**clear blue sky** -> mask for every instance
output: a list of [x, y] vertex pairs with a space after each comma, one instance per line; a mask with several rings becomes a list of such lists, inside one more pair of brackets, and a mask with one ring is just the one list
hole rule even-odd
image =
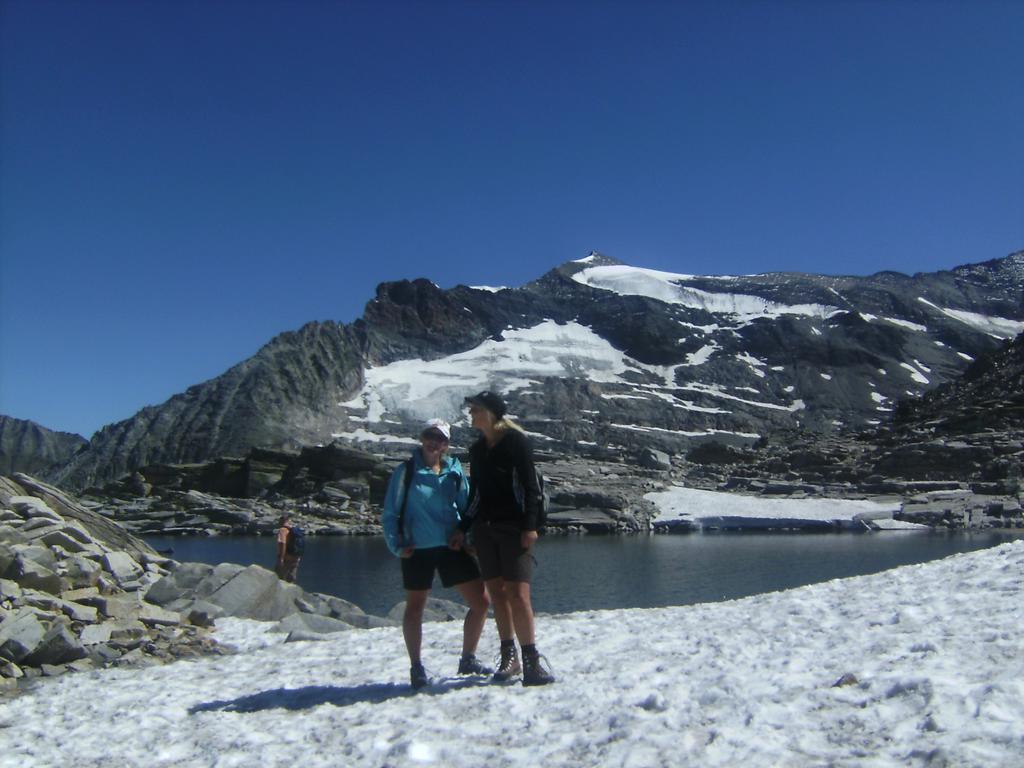
[[353, 321], [381, 281], [426, 276], [440, 285], [519, 285], [595, 248], [634, 265], [693, 273], [930, 271], [1003, 256], [1024, 246], [1024, 3], [1018, 2], [253, 2], [0, 0], [0, 413], [85, 435], [227, 370], [278, 334], [313, 320]]

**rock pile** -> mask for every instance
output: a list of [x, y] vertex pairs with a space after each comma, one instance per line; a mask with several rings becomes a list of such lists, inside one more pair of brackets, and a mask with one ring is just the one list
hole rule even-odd
[[289, 633], [289, 640], [312, 639], [326, 633], [394, 624], [394, 620], [369, 616], [355, 605], [335, 597], [306, 592], [256, 565], [178, 563], [159, 555], [143, 541], [54, 488], [23, 474], [12, 478], [0, 477], [0, 689], [16, 687], [19, 680], [112, 666], [157, 663], [209, 653], [224, 653], [231, 650], [214, 642], [208, 631], [218, 617], [231, 616], [278, 621], [277, 630]]
[[[81, 520], [60, 513], [52, 505], [9, 478], [0, 478], [0, 687], [15, 687], [18, 679], [59, 674], [66, 671], [173, 659], [220, 650], [198, 623], [143, 599], [145, 592], [168, 572], [170, 563], [140, 541], [121, 535], [112, 547], [102, 531], [92, 530]], [[88, 517], [88, 511], [79, 509], [79, 517]]]

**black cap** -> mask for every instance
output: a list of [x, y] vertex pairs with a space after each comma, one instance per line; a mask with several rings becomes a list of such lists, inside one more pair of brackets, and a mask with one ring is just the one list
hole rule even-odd
[[502, 418], [507, 412], [507, 406], [503, 399], [498, 395], [491, 391], [483, 391], [475, 395], [465, 398], [465, 403], [472, 405], [478, 405], [482, 406], [493, 413], [498, 419]]

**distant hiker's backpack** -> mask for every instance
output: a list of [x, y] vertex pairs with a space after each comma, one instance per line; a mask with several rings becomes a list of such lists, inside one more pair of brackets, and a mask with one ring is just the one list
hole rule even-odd
[[[534, 469], [537, 486], [539, 490], [539, 499], [537, 513], [537, 532], [543, 532], [546, 530], [546, 522], [548, 507], [548, 495], [545, 490], [545, 483], [543, 475], [535, 465]], [[518, 477], [518, 473], [514, 469], [513, 486], [517, 501], [521, 508], [525, 511], [525, 487]]]
[[286, 553], [293, 556], [299, 556], [303, 555], [305, 546], [305, 534], [302, 528], [298, 526], [292, 526], [289, 531], [286, 544]]

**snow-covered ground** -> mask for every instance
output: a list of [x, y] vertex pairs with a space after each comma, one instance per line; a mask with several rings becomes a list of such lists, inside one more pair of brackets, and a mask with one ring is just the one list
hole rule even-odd
[[771, 498], [672, 486], [664, 490], [645, 494], [645, 499], [653, 502], [658, 509], [658, 513], [652, 520], [652, 524], [693, 523], [699, 526], [720, 525], [724, 520], [753, 522], [761, 520], [804, 522], [823, 522], [849, 524], [856, 520], [871, 521], [864, 526], [872, 528], [931, 531], [929, 526], [893, 520], [893, 513], [900, 510], [900, 501], [894, 498], [890, 501], [827, 498], [821, 497], [797, 498]]
[[[586, 612], [539, 618], [539, 643], [560, 679], [550, 687], [529, 689], [444, 676], [454, 671], [461, 628], [455, 623], [426, 626], [425, 663], [440, 679], [420, 694], [411, 694], [399, 628], [348, 632], [324, 641], [284, 644], [264, 623], [223, 620], [219, 635], [243, 648], [242, 654], [137, 670], [114, 670], [55, 678], [0, 706], [0, 766], [489, 766], [730, 766], [1024, 766], [1024, 594], [1024, 541], [931, 563], [728, 602], [675, 608]], [[490, 623], [481, 646], [489, 652], [497, 646]]]

